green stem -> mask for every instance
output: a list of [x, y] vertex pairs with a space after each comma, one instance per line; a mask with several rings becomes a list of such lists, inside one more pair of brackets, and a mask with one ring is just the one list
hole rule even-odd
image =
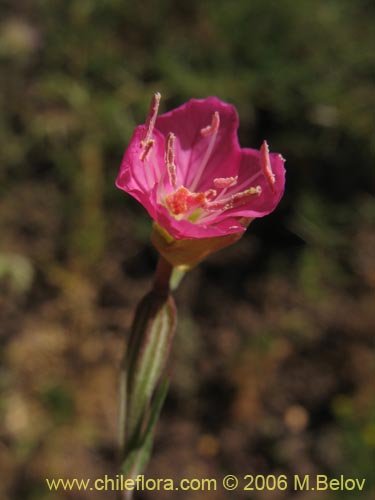
[[185, 275], [186, 271], [186, 268], [185, 270], [181, 267], [174, 267], [170, 278], [170, 288], [172, 292], [176, 290]]
[[[153, 410], [156, 416], [149, 422], [150, 428], [147, 432], [149, 445], [145, 442], [141, 445], [139, 440], [143, 432], [142, 427], [150, 417], [151, 402], [155, 403], [156, 394], [161, 386], [160, 380], [153, 373], [162, 373], [162, 367], [166, 362], [169, 348], [168, 344], [172, 338], [175, 325], [175, 319], [167, 323], [165, 327], [171, 330], [161, 330], [159, 335], [157, 328], [163, 328], [167, 312], [171, 310], [172, 318], [175, 318], [174, 303], [170, 295], [173, 267], [167, 260], [160, 256], [156, 270], [152, 289], [142, 300], [138, 306], [132, 326], [126, 354], [123, 363], [120, 377], [119, 400], [119, 425], [118, 432], [119, 462], [121, 466], [129, 462], [129, 456], [135, 458], [129, 477], [136, 476], [140, 471], [139, 460], [141, 456], [140, 449], [146, 457], [146, 448], [151, 445], [152, 434], [166, 391], [157, 410]], [[119, 500], [132, 499], [132, 491], [118, 493]], [[160, 349], [165, 349], [165, 355], [157, 361]], [[144, 381], [148, 386], [140, 385], [139, 380]], [[146, 370], [150, 370], [150, 379]], [[144, 376], [148, 378], [138, 378]]]
[[170, 291], [170, 282], [173, 270], [173, 267], [164, 257], [160, 256], [155, 274], [153, 288], [153, 292], [160, 296], [168, 295]]

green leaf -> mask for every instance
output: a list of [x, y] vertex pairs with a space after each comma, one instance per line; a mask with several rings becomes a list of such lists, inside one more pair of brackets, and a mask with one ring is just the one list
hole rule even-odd
[[128, 382], [128, 389], [129, 393], [128, 402], [127, 427], [128, 436], [133, 442], [138, 440], [138, 436], [142, 433], [148, 406], [156, 387], [165, 368], [176, 323], [176, 310], [172, 296], [162, 299], [155, 294], [151, 292], [140, 305], [138, 309], [132, 333], [133, 345], [129, 346], [129, 356], [127, 360], [129, 377]]
[[136, 477], [136, 475], [142, 472], [146, 466], [150, 458], [153, 442], [155, 427], [167, 394], [169, 385], [169, 382], [166, 378], [161, 384], [155, 396], [150, 412], [146, 429], [135, 449], [130, 451], [121, 468], [123, 474], [127, 475], [129, 477]]

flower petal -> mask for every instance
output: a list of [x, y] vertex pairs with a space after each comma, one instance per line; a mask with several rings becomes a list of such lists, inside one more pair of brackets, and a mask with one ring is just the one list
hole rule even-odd
[[240, 224], [237, 218], [233, 217], [227, 217], [223, 220], [215, 221], [214, 223], [204, 224], [194, 223], [187, 220], [177, 220], [171, 216], [168, 210], [163, 206], [159, 206], [157, 216], [155, 219], [157, 223], [167, 231], [174, 239], [178, 240], [186, 238], [206, 238], [220, 236], [231, 233], [237, 233], [245, 231], [246, 227]]
[[228, 210], [219, 215], [216, 220], [220, 221], [225, 218], [233, 216], [238, 217], [249, 217], [253, 218], [262, 217], [272, 212], [278, 204], [284, 192], [285, 176], [284, 160], [279, 154], [273, 153], [270, 154], [270, 161], [273, 173], [275, 176], [275, 182], [272, 189], [261, 168], [260, 159], [260, 154], [257, 150], [245, 148], [241, 150], [241, 158], [238, 184], [227, 193], [233, 194], [243, 182], [248, 187], [255, 186], [260, 186], [261, 190], [261, 195], [245, 199], [243, 204]]
[[212, 177], [230, 177], [236, 175], [238, 167], [240, 149], [237, 138], [238, 116], [234, 107], [214, 97], [210, 97], [202, 100], [192, 99], [178, 108], [158, 117], [155, 127], [165, 136], [171, 131], [176, 137], [176, 164], [181, 173], [184, 185], [188, 188], [194, 183], [198, 170], [205, 158], [212, 136], [201, 132], [211, 124], [215, 111], [219, 114], [220, 122], [211, 156], [206, 163], [203, 174], [195, 189], [200, 192], [212, 187]]
[[153, 137], [153, 145], [145, 156], [143, 153], [142, 142], [145, 132], [145, 125], [137, 127], [131, 139], [122, 161], [119, 174], [116, 180], [116, 186], [121, 189], [132, 194], [133, 192], [140, 191], [146, 193], [150, 192], [154, 185], [159, 182], [164, 166], [164, 137], [158, 132], [154, 130]]

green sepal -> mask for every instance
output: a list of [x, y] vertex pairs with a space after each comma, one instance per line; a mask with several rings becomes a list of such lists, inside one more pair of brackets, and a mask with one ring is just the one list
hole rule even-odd
[[156, 394], [150, 410], [147, 425], [143, 434], [140, 438], [139, 442], [136, 443], [134, 448], [129, 451], [128, 455], [122, 465], [121, 472], [129, 477], [134, 477], [144, 470], [150, 458], [153, 442], [155, 427], [167, 394], [169, 385], [169, 382], [166, 378], [161, 384]]
[[125, 365], [128, 373], [127, 387], [128, 385], [127, 438], [133, 443], [137, 442], [146, 424], [145, 417], [148, 410], [149, 403], [166, 365], [175, 328], [176, 320], [176, 310], [172, 296], [161, 297], [152, 292], [143, 299], [138, 308], [132, 330], [132, 339]]

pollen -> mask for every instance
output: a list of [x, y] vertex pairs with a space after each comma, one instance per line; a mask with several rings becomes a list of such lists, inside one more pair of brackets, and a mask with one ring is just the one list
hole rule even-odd
[[177, 181], [177, 171], [175, 163], [175, 159], [174, 144], [176, 136], [171, 132], [167, 136], [165, 147], [165, 156], [164, 158], [168, 173], [170, 183], [172, 187], [176, 187]]
[[152, 149], [154, 145], [154, 141], [153, 139], [150, 139], [144, 144], [143, 148], [139, 157], [141, 161], [143, 161], [148, 158]]
[[266, 141], [264, 141], [260, 149], [260, 161], [262, 170], [265, 177], [272, 191], [274, 192], [274, 186], [276, 179], [271, 167], [271, 165], [269, 153], [269, 149], [268, 145]]
[[167, 195], [165, 200], [168, 208], [172, 214], [176, 216], [181, 215], [186, 213], [188, 209], [188, 200], [190, 191], [182, 186], [174, 192], [169, 195]]
[[154, 95], [151, 102], [146, 122], [145, 126], [146, 130], [146, 134], [144, 139], [141, 143], [142, 147], [143, 146], [148, 143], [151, 138], [155, 124], [158, 112], [160, 102], [161, 98], [161, 94], [157, 92]]
[[146, 133], [144, 139], [140, 143], [142, 150], [139, 159], [143, 161], [147, 159], [154, 145], [154, 141], [152, 138], [153, 131], [154, 129], [159, 107], [160, 102], [161, 98], [161, 94], [157, 92], [154, 95], [151, 102], [145, 126]]
[[173, 216], [180, 218], [186, 214], [190, 213], [198, 208], [202, 208], [206, 207], [207, 203], [207, 197], [213, 194], [211, 190], [207, 192], [200, 192], [196, 193], [192, 192], [183, 186], [181, 186], [176, 190], [172, 193], [166, 196], [165, 201], [167, 207]]
[[236, 177], [220, 178], [215, 178], [213, 182], [215, 187], [220, 188], [226, 188], [231, 187], [237, 184], [238, 178], [238, 176], [234, 176]]
[[256, 195], [260, 195], [262, 191], [261, 186], [257, 185], [259, 186], [249, 188], [241, 192], [236, 193], [229, 197], [216, 201], [210, 203], [207, 205], [207, 209], [216, 211], [219, 210], [223, 211], [240, 206], [250, 198]]
[[208, 137], [213, 135], [216, 134], [219, 128], [220, 124], [220, 116], [218, 112], [216, 111], [213, 115], [211, 124], [203, 128], [202, 128], [200, 132], [203, 137]]
[[208, 201], [212, 201], [217, 195], [217, 191], [214, 189], [210, 189], [204, 192], [206, 200]]

